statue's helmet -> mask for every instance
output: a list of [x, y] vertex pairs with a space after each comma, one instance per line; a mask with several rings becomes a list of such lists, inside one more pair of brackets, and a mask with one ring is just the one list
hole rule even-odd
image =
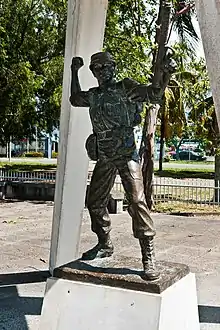
[[91, 57], [90, 65], [89, 67], [91, 71], [93, 66], [93, 65], [98, 64], [103, 64], [110, 63], [114, 64], [114, 67], [116, 64], [112, 55], [108, 52], [99, 52], [94, 54]]

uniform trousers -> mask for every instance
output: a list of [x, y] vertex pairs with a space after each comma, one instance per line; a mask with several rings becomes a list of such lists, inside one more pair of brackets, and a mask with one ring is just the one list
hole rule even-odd
[[120, 175], [121, 179], [126, 195], [129, 204], [128, 211], [132, 219], [132, 226], [134, 237], [140, 239], [151, 236], [151, 237], [155, 235], [155, 231], [154, 224], [148, 209], [145, 198], [141, 166], [137, 161], [118, 158], [113, 160], [109, 159], [102, 160], [98, 160], [95, 166], [92, 177], [88, 194], [87, 204], [91, 219], [92, 227], [92, 231], [96, 233], [99, 238], [109, 233], [111, 229], [111, 222], [107, 208], [111, 192], [117, 173]]

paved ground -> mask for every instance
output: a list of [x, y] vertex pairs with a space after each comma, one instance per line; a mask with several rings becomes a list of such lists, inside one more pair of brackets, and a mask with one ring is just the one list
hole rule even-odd
[[[0, 241], [1, 245], [0, 280], [0, 330], [38, 330], [40, 314], [45, 285], [45, 274], [39, 271], [48, 269], [48, 264], [52, 211], [52, 203], [14, 202], [16, 203], [0, 203]], [[154, 217], [157, 229], [156, 247], [157, 258], [189, 264], [192, 271], [196, 272], [201, 326], [202, 330], [211, 330], [220, 329], [220, 265], [219, 261], [220, 255], [220, 218], [214, 217], [193, 217], [189, 218], [155, 214]], [[140, 256], [138, 243], [131, 235], [131, 224], [126, 213], [112, 217], [113, 225], [112, 237], [117, 253], [129, 256]], [[83, 224], [80, 251], [87, 249], [96, 241], [90, 230], [88, 215], [85, 211]], [[23, 274], [13, 274], [17, 272], [28, 272], [28, 277]]]

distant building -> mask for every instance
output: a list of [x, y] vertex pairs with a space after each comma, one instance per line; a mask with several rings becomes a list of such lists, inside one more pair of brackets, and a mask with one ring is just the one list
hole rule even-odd
[[[59, 138], [59, 130], [55, 128], [52, 134], [48, 134], [45, 132], [41, 132], [37, 134], [39, 136], [34, 135], [32, 140], [25, 138], [15, 143], [16, 142], [11, 142], [11, 146], [12, 156], [18, 157], [27, 152], [41, 152], [43, 153], [45, 157], [49, 157], [49, 159], [52, 155], [52, 152], [58, 152]], [[0, 146], [0, 156], [3, 157], [8, 157], [9, 147], [9, 146], [6, 147]]]

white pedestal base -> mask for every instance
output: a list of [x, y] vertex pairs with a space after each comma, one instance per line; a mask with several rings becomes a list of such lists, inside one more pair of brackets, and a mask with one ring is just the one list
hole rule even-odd
[[42, 312], [42, 317], [40, 330], [200, 330], [199, 323], [195, 279], [194, 274], [190, 273], [160, 294], [156, 294], [98, 285], [93, 284], [54, 278], [48, 279]]

